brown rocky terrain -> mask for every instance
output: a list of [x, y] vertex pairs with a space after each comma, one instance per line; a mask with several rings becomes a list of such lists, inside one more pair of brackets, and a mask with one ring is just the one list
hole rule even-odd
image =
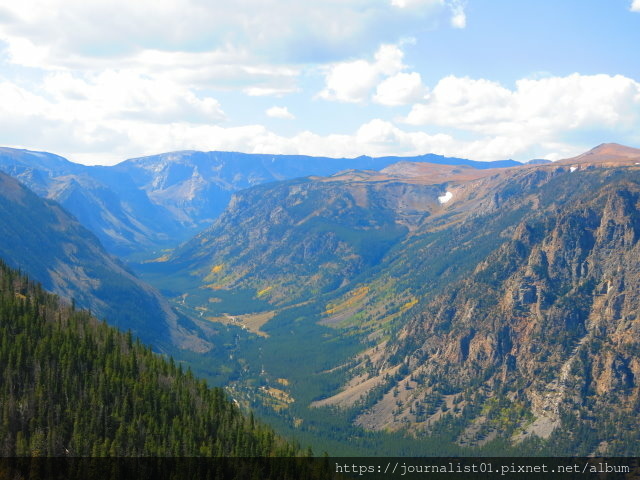
[[[517, 210], [526, 210], [502, 230], [492, 232], [505, 238], [502, 244], [474, 266], [467, 276], [431, 292], [425, 290], [425, 302], [417, 306], [411, 319], [401, 326], [386, 344], [384, 357], [375, 359], [371, 379], [394, 368], [405, 373], [386, 383], [376, 400], [355, 421], [367, 429], [408, 429], [416, 431], [429, 431], [446, 417], [467, 417], [457, 440], [462, 444], [481, 444], [497, 431], [517, 442], [532, 436], [544, 438], [560, 435], [568, 415], [580, 418], [594, 428], [621, 416], [632, 418], [640, 405], [639, 362], [640, 252], [640, 168], [633, 166], [621, 169], [597, 168], [575, 172], [552, 165], [525, 171], [506, 173], [509, 187], [523, 187], [511, 198], [504, 200], [506, 183], [491, 197], [467, 210], [463, 224], [475, 218], [508, 216]], [[606, 440], [608, 449], [625, 434], [618, 432]], [[368, 375], [358, 377], [358, 385], [370, 382]], [[637, 420], [631, 420], [625, 428], [637, 428]], [[355, 399], [352, 406], [363, 399], [366, 391]], [[431, 217], [421, 227], [434, 221]]]

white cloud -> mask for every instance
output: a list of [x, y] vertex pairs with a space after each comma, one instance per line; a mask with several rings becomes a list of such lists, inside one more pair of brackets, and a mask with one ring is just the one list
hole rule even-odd
[[[170, 52], [158, 50], [143, 50], [118, 63], [119, 68], [133, 71], [144, 75], [156, 77], [165, 77], [173, 81], [192, 88], [209, 88], [232, 89], [240, 87], [246, 93], [264, 95], [279, 95], [292, 92], [297, 90], [296, 83], [300, 70], [294, 67], [257, 62], [247, 51], [226, 47], [218, 50], [202, 52]], [[97, 66], [100, 71], [104, 66], [100, 64]]]
[[414, 105], [405, 120], [408, 124], [464, 130], [481, 136], [476, 145], [481, 150], [472, 157], [477, 158], [515, 156], [537, 145], [546, 145], [550, 148], [567, 149], [561, 140], [567, 136], [595, 130], [612, 135], [622, 135], [633, 136], [640, 121], [640, 83], [623, 76], [594, 75], [588, 76], [573, 74], [566, 77], [558, 77], [519, 80], [513, 90], [491, 81], [480, 79], [461, 78], [450, 76], [439, 81], [425, 102]]
[[633, 0], [630, 10], [634, 12], [640, 12], [640, 0]]
[[52, 107], [59, 107], [59, 116], [107, 123], [116, 119], [135, 119], [154, 123], [169, 122], [178, 120], [193, 123], [218, 123], [226, 118], [218, 101], [210, 97], [198, 97], [193, 91], [167, 79], [153, 79], [127, 71], [108, 70], [99, 74], [85, 78], [78, 78], [67, 72], [59, 72], [48, 75], [44, 80], [43, 89], [53, 98]]
[[[0, 106], [0, 144], [56, 152], [78, 162], [114, 164], [128, 157], [182, 149], [243, 151], [253, 153], [282, 153], [339, 156], [407, 154], [412, 155], [426, 152], [449, 153], [455, 144], [454, 138], [444, 134], [430, 135], [423, 132], [406, 132], [386, 121], [376, 119], [361, 125], [353, 134], [332, 134], [323, 136], [307, 131], [288, 137], [278, 135], [261, 125], [250, 125], [235, 127], [181, 121], [157, 123], [131, 115], [108, 122], [103, 121], [104, 117], [117, 111], [106, 106], [110, 98], [114, 103], [129, 104], [131, 97], [120, 98], [112, 92], [107, 92], [101, 108], [82, 110], [82, 96], [96, 96], [95, 85], [89, 82], [78, 83], [77, 79], [51, 78], [47, 84], [51, 98], [47, 100], [7, 82], [0, 83], [0, 96], [4, 99]], [[68, 95], [70, 91], [78, 92], [77, 106], [63, 111], [59, 107], [58, 98]], [[72, 83], [73, 89], [67, 88]]]
[[75, 54], [64, 55], [61, 59], [52, 59], [49, 46], [36, 46], [30, 39], [18, 38], [6, 38], [8, 56], [12, 63], [23, 66], [41, 69], [52, 72], [75, 72], [94, 75], [112, 68], [115, 63], [120, 71], [128, 71], [133, 74], [166, 79], [191, 88], [213, 88], [230, 89], [240, 87], [246, 93], [253, 95], [280, 95], [297, 91], [296, 81], [301, 69], [294, 67], [274, 64], [260, 63], [247, 52], [229, 47], [224, 47], [218, 50], [200, 52], [166, 51], [154, 49], [143, 49], [117, 59], [99, 57], [86, 57]]
[[623, 76], [594, 75], [588, 76], [573, 74], [566, 77], [554, 77], [535, 80], [525, 79], [517, 81], [515, 90], [508, 89], [495, 82], [481, 79], [461, 78], [450, 76], [440, 80], [425, 103], [416, 104], [406, 119], [408, 123], [418, 125], [429, 124], [462, 128], [483, 133], [496, 134], [527, 130], [534, 128], [538, 131], [564, 130], [594, 126], [620, 127], [625, 126], [630, 127], [639, 119], [638, 105], [640, 101], [640, 83]]
[[291, 113], [290, 113], [287, 107], [282, 107], [274, 106], [266, 110], [266, 115], [273, 118], [286, 119], [293, 119], [296, 117]]
[[380, 75], [376, 65], [363, 60], [341, 63], [332, 67], [326, 76], [326, 88], [319, 93], [319, 97], [329, 100], [358, 103], [366, 101], [370, 91], [375, 85]]
[[415, 155], [426, 152], [444, 153], [450, 150], [455, 143], [454, 139], [448, 135], [440, 134], [430, 135], [423, 132], [407, 132], [397, 127], [390, 122], [379, 119], [373, 119], [359, 127], [353, 134], [320, 136], [309, 132], [304, 132], [290, 138], [278, 138], [279, 143], [271, 147], [267, 142], [263, 142], [263, 148], [269, 146], [272, 152], [274, 147], [279, 148], [285, 147], [285, 151], [289, 153], [312, 154], [338, 157], [345, 156], [352, 157], [363, 155], [380, 156], [398, 154]]
[[[592, 142], [578, 146], [562, 141], [562, 135], [566, 129], [554, 133], [544, 129], [539, 120], [542, 113], [535, 114], [529, 126], [505, 128], [510, 124], [505, 116], [491, 128], [487, 126], [491, 115], [487, 111], [475, 117], [484, 119], [485, 128], [477, 130], [479, 138], [465, 139], [446, 133], [431, 134], [424, 131], [409, 131], [382, 119], [374, 119], [363, 124], [352, 133], [320, 135], [306, 130], [292, 136], [281, 136], [260, 125], [247, 125], [239, 127], [226, 127], [209, 123], [198, 123], [179, 120], [159, 123], [134, 115], [121, 116], [115, 121], [103, 121], [107, 116], [116, 114], [118, 109], [107, 109], [108, 99], [122, 105], [132, 105], [138, 95], [119, 97], [114, 93], [107, 91], [101, 109], [81, 109], [83, 96], [93, 96], [98, 94], [95, 83], [73, 79], [51, 78], [47, 84], [49, 98], [35, 95], [8, 82], [0, 82], [0, 144], [11, 146], [52, 151], [76, 161], [112, 164], [129, 157], [182, 149], [242, 151], [252, 153], [281, 153], [354, 157], [364, 154], [375, 156], [386, 155], [414, 155], [431, 153], [485, 160], [515, 157], [530, 151], [534, 146], [544, 150], [546, 158], [565, 158], [576, 154], [592, 146]], [[62, 111], [58, 98], [78, 92], [75, 107]], [[437, 117], [442, 123], [453, 122], [455, 118]], [[453, 99], [463, 106], [466, 99], [461, 96]], [[460, 127], [473, 131], [465, 119]], [[490, 93], [491, 83], [480, 86]], [[429, 99], [440, 94], [436, 88]], [[532, 105], [524, 110], [532, 114]], [[149, 101], [143, 97], [142, 104]]]
[[377, 86], [374, 101], [381, 104], [389, 106], [394, 106], [405, 105], [417, 102], [423, 99], [429, 91], [422, 83], [421, 77], [419, 73], [414, 72], [412, 73], [399, 73], [384, 80]]
[[[118, 0], [22, 0], [3, 4], [3, 20], [0, 24], [0, 50], [6, 49], [8, 63], [49, 71], [68, 71], [84, 73], [98, 73], [107, 69], [130, 70], [140, 75], [162, 76], [191, 88], [235, 89], [251, 96], [279, 96], [300, 90], [297, 84], [301, 71], [311, 65], [334, 63], [370, 52], [381, 43], [389, 43], [429, 28], [429, 21], [447, 12], [443, 0], [403, 0], [406, 8], [399, 8], [385, 0], [366, 2], [359, 0], [248, 0], [236, 2], [189, 0], [138, 1]], [[383, 69], [385, 58], [376, 63]]]
[[47, 64], [47, 59], [49, 55], [50, 48], [45, 45], [37, 45], [28, 38], [20, 37], [0, 37], [6, 43], [6, 47], [9, 59], [13, 63], [19, 65], [38, 68]]
[[[36, 46], [49, 48], [48, 64], [60, 65], [75, 57], [121, 59], [143, 50], [161, 50], [169, 52], [200, 51], [214, 51], [230, 47], [251, 52], [257, 58], [296, 63], [305, 63], [322, 59], [332, 61], [363, 53], [381, 41], [396, 41], [399, 36], [425, 29], [424, 18], [434, 18], [444, 10], [442, 0], [404, 0], [400, 3], [416, 11], [416, 15], [406, 15], [400, 5], [383, 0], [364, 2], [360, 0], [248, 0], [241, 2], [186, 0], [138, 0], [134, 2], [126, 0], [22, 0], [18, 2], [5, 2], [6, 18], [0, 36], [30, 38]], [[22, 61], [29, 61], [25, 54]]]
[[511, 118], [512, 98], [512, 92], [497, 83], [482, 79], [459, 78], [452, 76], [448, 76], [438, 82], [432, 91], [426, 103], [419, 103], [414, 106], [407, 118], [408, 123], [417, 125], [426, 124], [433, 124], [441, 126], [454, 126], [472, 129], [482, 128], [487, 123], [493, 124]]
[[[37, 94], [8, 81], [0, 82], [0, 144], [19, 146], [69, 154], [80, 154], [94, 162], [96, 157], [109, 158], [112, 163], [119, 154], [125, 155], [129, 148], [139, 148], [140, 131], [154, 129], [161, 131], [160, 125], [180, 123], [187, 128], [194, 128], [201, 124], [218, 124], [226, 117], [217, 99], [206, 96], [198, 97], [190, 90], [165, 80], [154, 80], [127, 72], [106, 71], [98, 75], [86, 77], [77, 77], [68, 72], [57, 72], [46, 76]], [[149, 144], [158, 143], [158, 137]]]
[[359, 60], [338, 63], [331, 66], [325, 78], [326, 86], [319, 94], [320, 98], [345, 102], [362, 103], [368, 99], [372, 90], [380, 81], [382, 77], [394, 75], [406, 68], [402, 61], [404, 54], [397, 45], [381, 45], [374, 56], [374, 61]]
[[284, 85], [280, 87], [276, 86], [270, 87], [257, 87], [257, 86], [245, 88], [242, 92], [250, 96], [273, 96], [280, 97], [286, 94], [296, 92], [300, 90], [296, 87]]

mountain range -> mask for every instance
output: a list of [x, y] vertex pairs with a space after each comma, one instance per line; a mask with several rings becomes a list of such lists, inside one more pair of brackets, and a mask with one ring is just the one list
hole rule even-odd
[[[367, 435], [382, 432], [418, 439], [438, 452], [499, 451], [577, 455], [637, 453], [639, 425], [635, 413], [640, 407], [638, 320], [640, 269], [640, 150], [606, 143], [576, 157], [555, 162], [479, 162], [434, 156], [338, 159], [211, 152], [179, 152], [129, 160], [113, 167], [82, 167], [50, 154], [2, 149], [0, 167], [34, 190], [42, 199], [3, 174], [2, 195], [0, 256], [42, 281], [46, 287], [98, 310], [123, 329], [129, 327], [149, 342], [165, 342], [203, 358], [197, 368], [226, 368], [225, 385], [234, 398], [304, 438], [319, 438], [367, 451]], [[126, 318], [115, 317], [133, 298], [157, 306]], [[129, 294], [98, 295], [105, 278], [111, 278]], [[128, 257], [128, 267], [106, 253], [99, 241], [111, 252]]]
[[[488, 163], [456, 158], [449, 158], [431, 154], [407, 159], [396, 157], [341, 159], [292, 155], [272, 155], [213, 152], [182, 151], [127, 160], [115, 166], [89, 166], [77, 164], [51, 153], [5, 148], [0, 148], [0, 170], [16, 178], [40, 196], [57, 201], [96, 234], [107, 250], [120, 256], [144, 252], [157, 248], [176, 245], [210, 224], [225, 208], [233, 192], [263, 183], [314, 175], [330, 175], [346, 168], [363, 169], [378, 169], [402, 160], [448, 164], [464, 164], [487, 169]], [[493, 162], [495, 167], [512, 166], [518, 162], [508, 161]]]

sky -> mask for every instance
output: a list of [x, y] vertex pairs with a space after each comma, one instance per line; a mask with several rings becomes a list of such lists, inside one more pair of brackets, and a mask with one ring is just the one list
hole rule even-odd
[[235, 0], [0, 0], [0, 145], [53, 152], [80, 163], [112, 165], [129, 158], [177, 150], [214, 150], [341, 157], [436, 154], [482, 160], [547, 158], [552, 160], [574, 156], [607, 141], [640, 148], [640, 0]]

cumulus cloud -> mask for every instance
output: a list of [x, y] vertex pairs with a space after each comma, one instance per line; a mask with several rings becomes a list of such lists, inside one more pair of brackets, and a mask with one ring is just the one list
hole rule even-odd
[[513, 90], [491, 81], [450, 76], [439, 81], [425, 102], [415, 104], [404, 122], [414, 125], [455, 128], [483, 136], [482, 147], [488, 156], [501, 153], [515, 155], [537, 144], [549, 145], [576, 132], [594, 130], [607, 131], [611, 134], [633, 134], [640, 119], [640, 83], [623, 76], [573, 74], [566, 77], [554, 77], [538, 79], [524, 79], [517, 81]]
[[271, 96], [280, 97], [286, 94], [295, 92], [299, 91], [299, 88], [292, 86], [288, 86], [284, 85], [280, 86], [274, 86], [254, 86], [245, 88], [242, 92], [250, 96], [256, 97], [261, 96]]
[[[415, 155], [429, 152], [483, 160], [543, 156], [554, 159], [572, 156], [592, 146], [595, 137], [588, 137], [583, 144], [569, 138], [577, 132], [598, 130], [605, 133], [597, 138], [605, 142], [611, 137], [628, 139], [633, 144], [639, 140], [636, 127], [640, 121], [640, 83], [626, 77], [601, 75], [556, 77], [519, 80], [512, 89], [484, 79], [448, 77], [441, 80], [410, 112], [403, 127], [379, 118], [364, 123], [349, 134], [319, 135], [308, 130], [292, 136], [281, 136], [259, 124], [225, 128], [221, 122], [225, 116], [215, 98], [194, 96], [188, 89], [124, 73], [111, 71], [89, 78], [77, 77], [66, 72], [51, 74], [44, 81], [40, 95], [7, 81], [0, 82], [0, 144], [54, 151], [88, 163], [114, 163], [127, 157], [179, 149], [232, 150], [260, 153], [294, 153], [335, 156], [382, 155]], [[268, 110], [269, 114], [283, 118], [291, 115], [286, 108], [277, 106]]]
[[375, 102], [388, 106], [397, 106], [410, 104], [422, 100], [428, 92], [428, 88], [423, 85], [421, 77], [419, 73], [414, 72], [412, 73], [399, 73], [393, 76], [387, 78], [378, 85], [376, 89], [376, 93], [373, 98]]
[[[137, 100], [136, 95], [121, 97], [112, 92], [106, 92], [104, 102], [98, 107], [83, 112], [82, 105], [83, 100], [98, 94], [94, 83], [72, 78], [54, 77], [47, 81], [48, 98], [35, 95], [9, 82], [0, 82], [0, 96], [4, 99], [0, 104], [0, 144], [52, 151], [66, 156], [73, 160], [91, 164], [95, 163], [114, 164], [128, 157], [182, 149], [217, 150], [228, 150], [258, 153], [283, 153], [337, 156], [381, 155], [402, 154], [413, 155], [426, 152], [447, 153], [455, 146], [454, 138], [443, 134], [429, 135], [423, 132], [406, 132], [386, 120], [376, 119], [363, 124], [352, 133], [320, 135], [307, 130], [288, 137], [276, 134], [260, 124], [237, 127], [180, 121], [156, 123], [129, 114], [115, 122], [104, 122], [105, 116], [116, 114], [120, 109], [107, 107], [110, 102], [133, 106]], [[60, 99], [71, 94], [76, 107], [63, 110], [59, 108]], [[289, 110], [272, 110], [280, 115]], [[140, 101], [144, 104], [148, 100], [143, 97]]]
[[358, 60], [336, 63], [329, 68], [325, 78], [325, 88], [319, 93], [319, 97], [329, 100], [356, 103], [364, 103], [369, 99], [373, 89], [377, 88], [373, 98], [375, 102], [389, 106], [395, 106], [411, 103], [421, 98], [427, 90], [422, 83], [420, 73], [403, 73], [407, 67], [403, 62], [404, 52], [396, 45], [382, 45], [375, 54], [374, 61]]
[[432, 124], [443, 126], [454, 126], [484, 133], [507, 133], [533, 128], [546, 131], [571, 129], [596, 125], [614, 127], [626, 126], [630, 127], [639, 119], [638, 105], [640, 101], [640, 84], [634, 80], [623, 76], [595, 75], [588, 76], [573, 74], [566, 77], [554, 77], [539, 79], [523, 79], [516, 82], [516, 88], [511, 90], [497, 83], [482, 79], [461, 78], [452, 76], [441, 79], [434, 88], [426, 102], [414, 105], [406, 120], [409, 124], [420, 125]]
[[257, 62], [248, 52], [226, 46], [216, 50], [200, 52], [176, 51], [166, 51], [155, 49], [147, 49], [136, 51], [116, 59], [101, 56], [87, 57], [73, 53], [62, 55], [58, 60], [51, 51], [51, 47], [46, 45], [38, 45], [28, 38], [5, 37], [6, 50], [11, 63], [52, 72], [78, 72], [86, 74], [96, 74], [112, 68], [115, 63], [119, 70], [156, 78], [164, 78], [191, 88], [218, 88], [227, 89], [240, 88], [251, 95], [280, 95], [297, 91], [296, 81], [300, 72], [299, 68], [283, 65]]
[[[225, 120], [225, 114], [217, 100], [208, 96], [197, 96], [190, 90], [165, 80], [155, 80], [135, 75], [130, 72], [106, 71], [88, 78], [75, 76], [68, 72], [56, 72], [46, 76], [37, 94], [9, 81], [0, 82], [0, 144], [11, 145], [74, 154], [87, 154], [93, 158], [89, 162], [94, 163], [100, 152], [110, 152], [106, 155], [111, 161], [118, 152], [125, 152], [140, 140], [139, 129], [159, 129], [160, 125], [178, 123], [195, 128], [199, 124], [215, 125]], [[157, 138], [149, 144], [157, 143]]]
[[24, 0], [19, 2], [5, 2], [0, 29], [0, 50], [4, 50], [9, 64], [51, 71], [99, 72], [117, 66], [143, 75], [162, 76], [191, 88], [235, 89], [251, 96], [279, 96], [298, 91], [298, 79], [303, 69], [310, 65], [335, 63], [366, 54], [382, 43], [390, 43], [429, 27], [430, 20], [447, 13], [444, 0], [403, 0], [394, 4], [384, 0], [364, 3], [360, 0], [248, 0], [241, 2], [203, 2], [199, 0], [130, 1], [126, 0]]
[[286, 119], [294, 119], [295, 117], [288, 109], [287, 107], [282, 107], [274, 106], [266, 110], [266, 115], [273, 118]]
[[633, 0], [630, 10], [634, 12], [640, 12], [640, 0]]
[[326, 77], [326, 87], [319, 94], [320, 97], [328, 100], [334, 100], [357, 103], [366, 101], [370, 91], [375, 85], [379, 79], [380, 73], [377, 69], [376, 65], [363, 60], [359, 60], [351, 62], [345, 62], [332, 67]]
[[371, 91], [384, 75], [392, 75], [406, 68], [402, 61], [404, 54], [397, 45], [381, 45], [375, 54], [373, 62], [358, 60], [338, 63], [331, 66], [325, 78], [326, 86], [319, 94], [320, 98], [345, 102], [360, 103], [367, 100]]

